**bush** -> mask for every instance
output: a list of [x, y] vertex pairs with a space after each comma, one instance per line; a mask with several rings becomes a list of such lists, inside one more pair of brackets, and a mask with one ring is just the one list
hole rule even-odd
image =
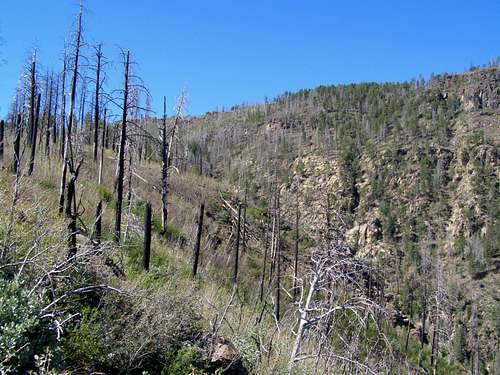
[[101, 335], [101, 340], [106, 358], [108, 368], [119, 369], [129, 372], [140, 370], [152, 373], [160, 373], [165, 363], [165, 353], [175, 352], [186, 343], [195, 341], [201, 331], [200, 318], [196, 313], [196, 302], [180, 296], [173, 290], [158, 288], [150, 295], [144, 295], [132, 284], [126, 294], [108, 295], [102, 304], [100, 316], [100, 323], [105, 329], [105, 334]]
[[182, 375], [186, 374], [195, 375], [201, 375], [206, 373], [200, 369], [203, 365], [203, 361], [200, 354], [192, 348], [187, 347], [181, 349], [176, 352], [167, 353], [166, 357], [165, 364], [161, 372], [162, 375]]
[[50, 321], [41, 320], [38, 316], [43, 302], [41, 298], [36, 296], [29, 296], [28, 291], [24, 289], [18, 284], [0, 279], [0, 373], [20, 373], [24, 370], [33, 366], [35, 355], [40, 355], [44, 352], [44, 348], [54, 343], [52, 336], [49, 332], [50, 325]]
[[63, 356], [67, 363], [78, 365], [84, 365], [97, 362], [101, 363], [105, 361], [105, 356], [101, 342], [102, 329], [98, 319], [98, 309], [85, 307], [82, 312], [82, 317], [80, 323], [74, 326], [68, 330], [67, 335], [62, 341]]
[[111, 204], [109, 203], [113, 202], [113, 195], [105, 186], [101, 185], [97, 185], [96, 188], [98, 195], [106, 204]]

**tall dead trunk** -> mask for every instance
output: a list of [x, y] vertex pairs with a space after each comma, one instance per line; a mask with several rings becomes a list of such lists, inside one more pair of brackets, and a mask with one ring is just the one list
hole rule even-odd
[[408, 320], [407, 332], [405, 342], [405, 353], [408, 354], [408, 349], [410, 334], [411, 325], [411, 321], [413, 313], [413, 292], [414, 291], [410, 290], [410, 311], [409, 315]]
[[423, 300], [422, 319], [422, 323], [420, 335], [420, 348], [423, 349], [424, 347], [425, 340], [426, 334], [425, 335], [426, 330], [427, 310], [427, 284], [425, 280], [424, 282], [424, 289]]
[[50, 149], [50, 138], [52, 115], [52, 108], [53, 86], [53, 79], [51, 76], [49, 87], [48, 105], [47, 110], [47, 118], [46, 129], [45, 150], [45, 155], [49, 157]]
[[77, 226], [78, 214], [76, 202], [76, 183], [81, 165], [82, 165], [81, 161], [75, 169], [73, 167], [73, 163], [69, 162], [68, 164], [71, 176], [68, 183], [67, 192], [67, 197], [65, 211], [66, 217], [69, 218], [68, 231], [68, 258], [71, 258], [77, 254], [77, 235], [78, 231]]
[[65, 92], [66, 84], [67, 60], [66, 48], [64, 49], [63, 64], [63, 68], [61, 80], [62, 81], [61, 100], [61, 110], [60, 133], [60, 154], [63, 161], [65, 157], [66, 131], [66, 90]]
[[94, 161], [97, 162], [98, 148], [98, 143], [99, 121], [99, 109], [100, 87], [100, 81], [101, 65], [102, 53], [101, 51], [102, 45], [98, 43], [96, 54], [96, 85], [95, 89], [94, 112]]
[[36, 140], [39, 122], [40, 103], [41, 99], [41, 94], [38, 94], [36, 112], [34, 126], [32, 131], [32, 135], [33, 137], [31, 144], [30, 161], [28, 172], [28, 176], [31, 176], [34, 170], [35, 159], [36, 155], [36, 144], [37, 144]]
[[162, 188], [162, 230], [161, 234], [165, 235], [167, 231], [168, 207], [168, 169], [169, 165], [168, 160], [168, 151], [167, 132], [166, 117], [167, 119], [166, 110], [166, 97], [164, 97], [163, 108], [163, 118], [161, 131], [162, 149], [161, 148], [162, 156], [162, 182], [161, 180]]
[[17, 116], [16, 128], [15, 132], [14, 147], [13, 164], [12, 168], [16, 175], [19, 175], [20, 165], [20, 145], [21, 141], [22, 123], [22, 115], [19, 113]]
[[177, 128], [181, 119], [185, 98], [185, 93], [182, 92], [177, 104], [176, 113], [174, 119], [174, 123], [168, 143], [166, 140], [166, 100], [164, 97], [164, 116], [162, 136], [162, 229], [163, 233], [166, 233], [168, 222], [168, 209], [169, 187], [169, 172], [172, 161], [171, 158], [172, 148], [174, 144], [175, 136]]
[[118, 156], [118, 170], [116, 184], [116, 194], [115, 225], [114, 235], [116, 242], [120, 242], [121, 232], [121, 219], [122, 213], [123, 193], [125, 161], [125, 146], [127, 138], [127, 117], [128, 107], [129, 85], [129, 61], [130, 53], [127, 51], [125, 62], [124, 73], [125, 77], [124, 82], [124, 94], [122, 118], [121, 131], [120, 144]]
[[30, 70], [30, 104], [29, 121], [28, 134], [27, 138], [29, 147], [34, 142], [36, 142], [36, 138], [37, 137], [33, 138], [33, 133], [35, 121], [35, 114], [36, 106], [35, 108], [36, 92], [36, 55], [34, 53]]
[[236, 236], [235, 254], [234, 258], [233, 279], [233, 283], [236, 284], [238, 279], [239, 257], [240, 235], [241, 212], [241, 210], [242, 206], [240, 202], [238, 209], [237, 231]]
[[479, 327], [479, 320], [477, 308], [477, 301], [474, 301], [472, 308], [472, 330], [473, 334], [472, 363], [472, 375], [480, 375], [480, 365], [481, 361], [480, 360], [479, 339], [479, 335], [478, 331]]
[[151, 240], [151, 228], [152, 214], [151, 203], [147, 202], [145, 206], [144, 230], [144, 249], [143, 264], [145, 271], [149, 271], [150, 260]]
[[293, 290], [293, 294], [294, 300], [296, 300], [298, 295], [298, 267], [299, 245], [299, 214], [298, 195], [298, 191], [297, 193], [296, 201], [295, 224], [295, 242], [294, 265], [294, 269]]
[[52, 134], [52, 142], [55, 149], [55, 145], [57, 142], [57, 123], [59, 94], [59, 77], [58, 79], [56, 74], [56, 80], [55, 97], [55, 101], [54, 116]]
[[95, 218], [94, 239], [94, 243], [98, 246], [101, 242], [102, 230], [102, 200], [100, 200], [97, 206], [96, 211]]
[[0, 123], [0, 162], [4, 163], [3, 162], [4, 154], [4, 132], [5, 124], [4, 120], [1, 120]]
[[98, 179], [98, 183], [102, 185], [102, 176], [104, 164], [104, 152], [105, 148], [106, 130], [106, 124], [107, 108], [104, 109], [103, 126], [101, 144], [101, 151], [99, 168]]
[[[248, 192], [247, 181], [245, 184], [245, 191], [243, 209], [243, 218], [242, 237], [242, 246], [244, 252], [246, 249], [247, 236], [246, 227], [246, 215], [248, 199], [247, 198]], [[201, 157], [201, 150], [200, 152], [200, 159]]]
[[200, 206], [200, 211], [199, 213], [198, 224], [196, 242], [194, 249], [193, 262], [192, 275], [193, 279], [197, 274], [200, 251], [203, 224], [204, 210], [204, 206], [203, 202]]
[[87, 92], [86, 87], [86, 82], [84, 79], [81, 86], [80, 98], [81, 96], [80, 109], [79, 107], [80, 115], [80, 125], [79, 127], [77, 122], [75, 132], [78, 138], [79, 134], [82, 134], [84, 141], [86, 138], [87, 144], [90, 144], [90, 139], [85, 131], [85, 117], [86, 95]]
[[280, 319], [281, 290], [281, 253], [280, 230], [280, 209], [279, 194], [277, 200], [277, 210], [278, 210], [277, 214], [278, 218], [277, 217], [276, 250], [275, 260], [276, 262], [276, 270], [275, 291], [275, 318], [278, 323]]
[[[266, 273], [267, 259], [268, 253], [268, 249], [270, 245], [269, 242], [270, 219], [269, 216], [270, 211], [268, 208], [268, 216], [266, 221], [265, 238], [265, 242], [264, 253], [262, 269], [259, 292], [259, 299], [262, 304], [264, 297], [264, 288]], [[271, 205], [272, 198], [270, 196], [269, 201], [269, 208]]]
[[70, 105], [70, 109], [68, 127], [65, 133], [64, 143], [63, 160], [59, 200], [59, 212], [62, 213], [64, 205], [64, 193], [66, 182], [67, 168], [67, 164], [70, 160], [73, 164], [73, 154], [71, 138], [72, 136], [72, 131], [74, 123], [74, 115], [77, 83], [78, 71], [81, 43], [82, 17], [82, 10], [80, 10], [78, 17], [78, 25], [75, 46], [75, 54], [71, 88]]

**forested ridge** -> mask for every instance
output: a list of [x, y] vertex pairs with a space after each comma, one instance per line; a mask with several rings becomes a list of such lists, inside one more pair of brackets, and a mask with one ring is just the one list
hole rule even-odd
[[[497, 62], [456, 75], [446, 73], [399, 83], [368, 83], [322, 86], [195, 116], [187, 115], [188, 92], [181, 90], [172, 112], [163, 98], [163, 114], [152, 113], [147, 83], [138, 76], [133, 51], [116, 51], [102, 43], [89, 44], [79, 11], [68, 45], [63, 47], [61, 67], [42, 68], [36, 52], [29, 56], [7, 116], [0, 124], [0, 373], [263, 374], [500, 374], [499, 338], [500, 334], [499, 269], [499, 187], [500, 71]], [[120, 87], [110, 88], [105, 83], [114, 54], [123, 80]]]

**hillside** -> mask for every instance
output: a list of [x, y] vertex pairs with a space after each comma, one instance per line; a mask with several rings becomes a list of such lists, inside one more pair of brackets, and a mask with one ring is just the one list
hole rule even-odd
[[[475, 336], [481, 341], [479, 357], [485, 358], [498, 351], [498, 306], [499, 232], [498, 228], [499, 182], [498, 153], [500, 125], [500, 70], [495, 68], [477, 70], [458, 75], [442, 74], [425, 83], [371, 84], [324, 87], [283, 95], [272, 102], [256, 106], [236, 108], [226, 113], [213, 113], [193, 120], [185, 135], [201, 151], [212, 174], [226, 176], [238, 186], [240, 195], [247, 191], [249, 200], [259, 208], [268, 209], [269, 181], [277, 180], [284, 220], [285, 245], [292, 257], [296, 216], [298, 211], [302, 236], [315, 240], [323, 236], [339, 217], [345, 223], [347, 241], [358, 256], [376, 264], [383, 271], [388, 306], [402, 311], [422, 327], [426, 304], [433, 304], [442, 318], [439, 334], [452, 353], [452, 336], [464, 328], [471, 346]], [[435, 293], [444, 293], [447, 302], [427, 301]], [[474, 309], [481, 318], [478, 328], [474, 327]], [[474, 348], [469, 346], [466, 356], [472, 361]]]
[[[166, 119], [172, 136], [167, 231], [162, 233], [162, 180], [161, 119], [135, 114], [130, 116], [129, 140], [125, 148], [124, 196], [122, 234], [115, 240], [121, 122], [110, 122], [103, 145], [102, 179], [98, 178], [100, 167], [92, 154], [92, 115], [84, 116], [67, 142], [57, 139], [46, 144], [41, 132], [33, 173], [29, 176], [28, 112], [18, 123], [14, 112], [5, 125], [5, 149], [0, 176], [0, 234], [2, 249], [0, 260], [0, 373], [78, 373], [251, 374], [308, 373], [496, 373], [500, 370], [499, 238], [499, 213], [500, 69], [491, 67], [460, 74], [434, 76], [429, 82], [373, 83], [321, 87], [283, 95], [259, 105], [235, 107], [228, 111]], [[73, 180], [76, 193], [59, 213], [61, 166], [60, 144], [73, 143], [66, 194]], [[152, 206], [151, 260], [144, 265], [145, 213], [149, 202]], [[23, 128], [19, 170], [12, 162], [19, 130]], [[192, 269], [198, 226], [201, 230], [197, 274]], [[41, 129], [50, 129], [50, 109], [40, 116]], [[102, 215], [95, 215], [99, 202], [103, 205]], [[79, 171], [72, 169], [82, 159]], [[199, 225], [201, 203], [203, 223]]]

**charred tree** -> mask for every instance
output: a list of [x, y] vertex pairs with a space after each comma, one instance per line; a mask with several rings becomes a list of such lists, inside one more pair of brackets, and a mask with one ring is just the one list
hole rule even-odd
[[80, 162], [76, 168], [73, 168], [73, 163], [69, 161], [68, 165], [71, 176], [68, 182], [67, 191], [67, 197], [65, 211], [66, 216], [69, 220], [68, 229], [68, 259], [74, 257], [77, 253], [77, 237], [78, 230], [77, 226], [78, 214], [76, 200], [76, 183], [82, 162]]
[[55, 99], [54, 116], [52, 132], [52, 143], [55, 145], [57, 141], [57, 122], [59, 94], [59, 77], [58, 79], [56, 74], [56, 81], [55, 96], [54, 101]]
[[16, 128], [15, 132], [14, 147], [13, 164], [12, 168], [16, 175], [19, 175], [20, 165], [20, 145], [21, 141], [22, 123], [22, 118], [21, 114], [18, 114], [17, 117]]
[[233, 283], [236, 284], [237, 282], [238, 277], [239, 257], [240, 236], [241, 216], [242, 205], [240, 202], [238, 209], [237, 230], [236, 235], [235, 254], [234, 258], [233, 279]]
[[65, 149], [66, 135], [65, 137], [66, 129], [66, 83], [67, 61], [67, 57], [66, 48], [64, 49], [63, 64], [63, 68], [61, 80], [62, 87], [61, 94], [61, 110], [60, 133], [60, 154], [63, 161], [65, 157]]
[[34, 54], [32, 60], [30, 71], [30, 97], [29, 120], [28, 135], [27, 139], [29, 147], [34, 142], [36, 142], [36, 138], [33, 137], [33, 132], [35, 124], [35, 114], [36, 106], [35, 108], [36, 92], [36, 54]]
[[150, 260], [151, 240], [151, 228], [152, 216], [151, 203], [147, 202], [145, 206], [144, 229], [144, 247], [143, 264], [145, 271], [149, 271]]
[[94, 238], [94, 242], [97, 246], [101, 243], [102, 229], [102, 200], [100, 200], [97, 206], [96, 210], [95, 219]]
[[163, 108], [163, 116], [161, 132], [161, 138], [162, 146], [161, 144], [162, 160], [162, 213], [162, 230], [161, 234], [165, 235], [167, 231], [168, 205], [168, 151], [167, 132], [167, 128], [166, 101], [166, 97], [164, 97]]
[[127, 139], [127, 117], [128, 107], [129, 85], [129, 64], [130, 52], [127, 52], [125, 59], [124, 74], [124, 93], [122, 119], [120, 143], [118, 155], [118, 167], [116, 181], [116, 197], [115, 201], [116, 205], [115, 214], [115, 227], [114, 234], [116, 242], [120, 242], [121, 232], [121, 220], [122, 212], [123, 194], [125, 167], [125, 147]]
[[102, 176], [104, 160], [105, 141], [106, 137], [106, 126], [107, 108], [104, 109], [103, 126], [101, 144], [101, 151], [99, 168], [98, 177], [98, 183], [101, 184], [102, 182]]
[[4, 134], [5, 124], [4, 120], [1, 120], [0, 123], [0, 162], [3, 162], [4, 154]]
[[47, 116], [46, 130], [45, 147], [45, 155], [49, 157], [50, 149], [50, 138], [52, 115], [52, 109], [53, 87], [53, 79], [51, 76], [50, 80], [49, 89], [48, 99]]
[[278, 323], [280, 319], [281, 292], [281, 253], [280, 230], [280, 223], [279, 200], [279, 194], [277, 200], [278, 203], [277, 208], [278, 212], [277, 213], [278, 218], [277, 220], [276, 247], [276, 253], [275, 257], [276, 267], [275, 292], [275, 318]]
[[102, 53], [101, 51], [102, 45], [98, 44], [96, 51], [96, 84], [95, 89], [94, 112], [94, 151], [93, 155], [94, 157], [94, 161], [97, 162], [98, 150], [98, 143], [99, 121], [99, 110], [100, 88], [101, 83], [100, 81], [101, 69]]
[[30, 160], [28, 172], [28, 176], [31, 176], [33, 172], [34, 168], [36, 153], [36, 144], [37, 144], [36, 140], [39, 122], [39, 114], [40, 108], [41, 94], [38, 94], [37, 103], [34, 126], [33, 125], [32, 134], [32, 140], [31, 145]]
[[203, 224], [204, 210], [204, 206], [203, 202], [200, 206], [200, 210], [199, 214], [198, 225], [197, 233], [196, 242], [194, 249], [193, 262], [192, 275], [193, 279], [196, 276], [197, 272], [200, 252], [201, 240]]
[[294, 300], [296, 300], [298, 296], [298, 292], [299, 292], [297, 283], [298, 281], [298, 267], [299, 245], [299, 214], [298, 195], [298, 191], [297, 193], [296, 201], [295, 224], [295, 244], [294, 263], [294, 267], [293, 290], [293, 294]]
[[70, 102], [70, 109], [68, 127], [65, 133], [64, 143], [63, 160], [61, 179], [59, 201], [59, 211], [62, 213], [64, 205], [64, 192], [66, 183], [67, 167], [68, 161], [73, 162], [73, 155], [71, 139], [74, 122], [74, 115], [76, 95], [78, 71], [82, 34], [82, 10], [79, 10], [77, 32], [75, 42], [75, 53], [72, 78]]

